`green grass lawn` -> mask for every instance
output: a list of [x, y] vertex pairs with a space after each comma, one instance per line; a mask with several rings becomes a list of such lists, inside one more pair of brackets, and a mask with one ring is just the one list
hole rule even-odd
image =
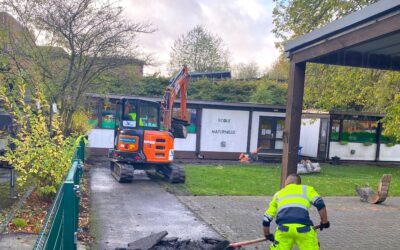
[[[195, 195], [272, 195], [279, 189], [281, 169], [279, 164], [243, 165], [186, 165], [186, 183], [181, 187], [188, 190]], [[302, 175], [302, 183], [313, 186], [323, 196], [351, 196], [356, 195], [354, 186], [357, 184], [362, 185], [368, 184], [375, 189], [382, 175], [386, 173], [392, 174], [392, 180], [389, 191], [389, 195], [400, 196], [400, 167], [387, 167], [368, 165], [353, 164], [334, 166], [327, 164], [321, 164], [321, 173], [315, 174]]]

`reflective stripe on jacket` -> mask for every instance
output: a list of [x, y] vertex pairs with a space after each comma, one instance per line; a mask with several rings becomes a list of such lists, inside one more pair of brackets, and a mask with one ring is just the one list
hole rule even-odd
[[276, 222], [278, 225], [296, 223], [304, 225], [313, 225], [313, 224], [309, 216], [309, 212], [308, 211], [311, 205], [317, 201], [322, 199], [312, 186], [293, 184], [289, 184], [275, 194], [269, 205], [269, 207], [266, 211], [264, 215], [264, 223], [269, 225], [272, 220], [272, 218], [276, 216]]

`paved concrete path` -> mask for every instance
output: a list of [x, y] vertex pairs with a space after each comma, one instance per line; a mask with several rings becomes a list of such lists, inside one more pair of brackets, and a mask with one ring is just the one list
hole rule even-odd
[[159, 232], [165, 230], [169, 232], [168, 236], [174, 236], [183, 239], [201, 239], [201, 237], [219, 237], [217, 233], [203, 222], [198, 219], [194, 214], [178, 201], [176, 197], [169, 193], [157, 183], [148, 179], [144, 173], [140, 174], [135, 174], [135, 180], [131, 183], [120, 184], [111, 176], [107, 161], [101, 163], [97, 163], [91, 169], [91, 210], [93, 214], [92, 222], [91, 226], [97, 237], [97, 249], [114, 249], [117, 247], [126, 247], [128, 243], [153, 233]]
[[[358, 197], [326, 197], [324, 199], [328, 209], [328, 214], [331, 224], [331, 228], [318, 233], [322, 250], [329, 249], [346, 249], [391, 250], [400, 249], [400, 197], [389, 197], [383, 205], [374, 205], [360, 202]], [[205, 221], [210, 224], [222, 235], [232, 241], [238, 241], [251, 239], [260, 237], [262, 233], [261, 218], [271, 198], [272, 197], [227, 196], [182, 196], [178, 198], [189, 207]], [[318, 224], [320, 220], [316, 209], [314, 207], [311, 212], [314, 223]], [[259, 244], [245, 249], [267, 249], [267, 244]]]
[[39, 236], [35, 234], [19, 233], [14, 233], [10, 234], [0, 234], [0, 249], [17, 250], [31, 250], [36, 241], [36, 238]]

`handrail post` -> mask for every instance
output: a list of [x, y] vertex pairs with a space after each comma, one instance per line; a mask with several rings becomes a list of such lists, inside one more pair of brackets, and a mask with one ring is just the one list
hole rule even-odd
[[82, 137], [79, 143], [79, 156], [80, 160], [84, 163], [85, 151], [84, 153], [85, 147], [85, 142], [83, 137]]
[[67, 249], [76, 250], [77, 248], [75, 225], [76, 221], [74, 217], [75, 217], [75, 205], [74, 182], [69, 180], [64, 182], [64, 192], [63, 201], [64, 211], [63, 222], [64, 226], [63, 239], [63, 249]]

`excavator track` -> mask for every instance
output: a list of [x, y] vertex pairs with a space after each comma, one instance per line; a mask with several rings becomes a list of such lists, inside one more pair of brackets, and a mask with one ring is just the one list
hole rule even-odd
[[119, 182], [121, 183], [125, 183], [132, 182], [133, 180], [133, 175], [134, 169], [131, 165], [123, 163], [111, 161], [110, 166], [111, 173], [114, 178]]
[[185, 181], [185, 177], [186, 177], [184, 168], [178, 165], [171, 163], [172, 164], [164, 165], [157, 167], [157, 170], [162, 173], [168, 182], [173, 183], [184, 183]]

